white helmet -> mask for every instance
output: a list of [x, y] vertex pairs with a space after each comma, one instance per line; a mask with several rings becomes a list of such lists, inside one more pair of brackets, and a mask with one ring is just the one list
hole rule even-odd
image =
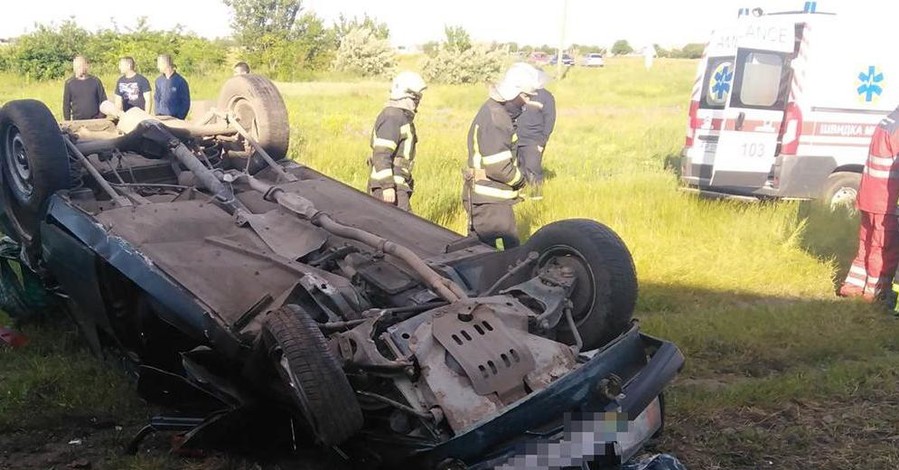
[[506, 72], [500, 81], [493, 86], [489, 95], [498, 101], [504, 102], [513, 100], [521, 94], [535, 95], [537, 89], [542, 88], [543, 82], [540, 71], [529, 64], [520, 62], [512, 65]]
[[406, 98], [411, 98], [415, 99], [420, 98], [422, 93], [427, 87], [426, 83], [418, 73], [405, 71], [398, 74], [392, 81], [390, 93], [390, 99], [395, 100]]

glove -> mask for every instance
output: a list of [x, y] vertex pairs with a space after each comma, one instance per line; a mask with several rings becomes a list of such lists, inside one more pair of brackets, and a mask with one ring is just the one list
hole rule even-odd
[[382, 198], [384, 202], [392, 204], [396, 204], [396, 192], [395, 188], [386, 188], [382, 190]]

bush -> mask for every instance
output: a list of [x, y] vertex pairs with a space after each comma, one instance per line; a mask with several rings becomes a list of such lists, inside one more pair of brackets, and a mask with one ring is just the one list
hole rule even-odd
[[611, 49], [612, 54], [617, 55], [626, 55], [630, 54], [634, 52], [634, 50], [627, 40], [617, 40], [613, 45]]
[[430, 82], [453, 84], [480, 83], [494, 80], [498, 78], [509, 55], [508, 51], [503, 48], [495, 48], [482, 44], [474, 44], [467, 50], [461, 52], [440, 45], [434, 54], [427, 58], [423, 67], [423, 74], [425, 79]]
[[353, 29], [346, 33], [342, 39], [332, 66], [333, 70], [355, 73], [366, 77], [390, 74], [395, 66], [395, 56], [388, 39], [379, 39], [372, 29], [362, 26]]
[[64, 22], [58, 27], [41, 25], [33, 32], [19, 37], [15, 43], [6, 47], [0, 57], [0, 68], [36, 80], [58, 79], [70, 75], [72, 58], [79, 54], [86, 56], [91, 63], [93, 72], [97, 74], [113, 74], [118, 72], [118, 61], [123, 56], [133, 56], [144, 74], [155, 73], [156, 56], [164, 53], [172, 55], [180, 71], [187, 74], [208, 72], [222, 67], [227, 53], [226, 46], [184, 32], [179, 28], [168, 31], [155, 31], [149, 29], [145, 18], [138, 20], [137, 26], [124, 32], [114, 29], [91, 33], [71, 21]]
[[446, 40], [432, 49], [423, 66], [423, 75], [426, 81], [451, 84], [478, 83], [494, 80], [498, 78], [509, 55], [508, 48], [472, 43], [467, 33], [461, 27], [446, 27]]

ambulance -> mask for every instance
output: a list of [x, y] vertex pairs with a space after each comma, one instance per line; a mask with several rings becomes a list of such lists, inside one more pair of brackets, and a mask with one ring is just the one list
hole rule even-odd
[[897, 40], [889, 37], [891, 30], [842, 20], [839, 14], [818, 13], [816, 2], [806, 2], [804, 10], [767, 14], [758, 9], [743, 11], [733, 24], [715, 31], [700, 63], [692, 93], [685, 146], [682, 153], [681, 178], [685, 189], [716, 196], [763, 198], [822, 199], [831, 206], [854, 205], [870, 141], [877, 124], [899, 104], [899, 62], [896, 55]]

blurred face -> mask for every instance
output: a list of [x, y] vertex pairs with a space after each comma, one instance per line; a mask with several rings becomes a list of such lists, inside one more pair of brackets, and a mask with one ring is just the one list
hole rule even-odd
[[129, 62], [125, 60], [120, 60], [118, 67], [121, 74], [125, 74], [131, 70], [131, 66]]
[[157, 60], [157, 67], [159, 72], [161, 73], [165, 73], [169, 68], [167, 61], [163, 57], [159, 57]]
[[244, 75], [245, 73], [243, 69], [239, 67], [235, 67], [233, 70], [233, 75], [235, 76]]
[[87, 75], [89, 67], [86, 60], [82, 57], [78, 57], [73, 60], [73, 70], [76, 77], [81, 78]]

